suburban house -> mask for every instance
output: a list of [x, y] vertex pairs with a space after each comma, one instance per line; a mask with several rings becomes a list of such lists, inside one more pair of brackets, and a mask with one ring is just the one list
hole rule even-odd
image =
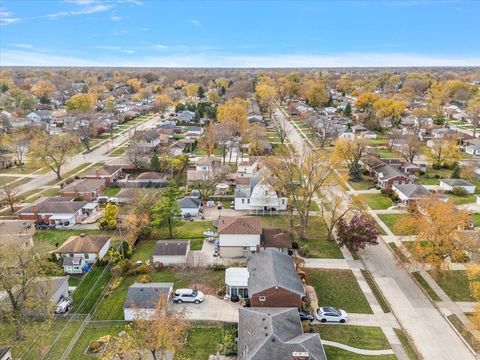
[[136, 179], [132, 180], [128, 179], [128, 183], [135, 183], [137, 186], [142, 187], [160, 187], [166, 185], [168, 181], [168, 177], [167, 174], [158, 172], [144, 172], [139, 175], [138, 175]]
[[63, 197], [80, 198], [87, 201], [94, 201], [103, 191], [106, 187], [106, 180], [102, 179], [80, 179], [62, 189], [61, 194]]
[[82, 222], [86, 218], [89, 216], [94, 215], [98, 212], [98, 204], [85, 201], [71, 201], [66, 198], [54, 197], [26, 207], [16, 212], [17, 218], [20, 220], [31, 220], [40, 223], [45, 223], [59, 227], [69, 227]]
[[149, 319], [155, 312], [156, 306], [162, 297], [167, 301], [170, 297], [173, 291], [173, 283], [135, 283], [129, 287], [123, 307], [124, 313], [124, 321], [132, 321], [138, 319]]
[[277, 228], [264, 228], [262, 232], [261, 244], [260, 246], [263, 250], [268, 249], [275, 249], [280, 251], [284, 253], [288, 253], [288, 250], [292, 249], [292, 235], [289, 233]]
[[66, 274], [83, 274], [89, 267], [90, 266], [86, 265], [85, 258], [82, 256], [75, 256], [69, 257], [71, 256], [67, 257], [63, 257], [63, 269]]
[[152, 255], [152, 263], [160, 263], [164, 265], [181, 264], [186, 263], [187, 257], [190, 250], [190, 240], [171, 240], [167, 241], [163, 240], [160, 240], [156, 242], [154, 251]]
[[298, 308], [302, 307], [302, 301], [305, 295], [304, 289], [299, 275], [297, 274], [294, 263], [291, 257], [276, 250], [268, 249], [248, 257], [247, 268], [249, 273], [248, 286], [248, 291], [251, 307], [293, 307]]
[[197, 181], [203, 181], [211, 179], [215, 176], [221, 173], [225, 169], [222, 165], [222, 159], [213, 157], [209, 157], [207, 158], [202, 158], [198, 159], [195, 165], [195, 169], [187, 170], [187, 181], [191, 183]]
[[390, 165], [384, 165], [386, 166], [375, 168], [373, 171], [375, 177], [377, 181], [377, 185], [382, 189], [388, 191], [392, 190], [393, 185], [402, 184], [407, 184], [415, 182], [411, 178], [394, 167]]
[[35, 226], [33, 221], [7, 220], [6, 222], [5, 220], [0, 222], [0, 246], [14, 246], [18, 248], [27, 248], [33, 245], [33, 236], [35, 233]]
[[296, 308], [239, 308], [237, 359], [240, 360], [327, 360], [320, 336], [318, 333], [304, 333], [302, 325]]
[[238, 164], [237, 173], [237, 177], [250, 177], [254, 175], [260, 168], [260, 166], [259, 162], [257, 158], [251, 158], [247, 161], [243, 161]]
[[97, 235], [87, 236], [82, 234], [78, 236], [71, 236], [61, 245], [54, 251], [57, 259], [71, 257], [80, 257], [84, 258], [85, 262], [92, 265], [97, 259], [102, 259], [107, 253], [110, 247], [110, 236], [106, 235]]
[[423, 186], [411, 183], [412, 184], [397, 184], [392, 186], [392, 190], [398, 195], [398, 197], [402, 204], [407, 205], [414, 203], [419, 200], [432, 196], [432, 193]]
[[[280, 196], [266, 180], [266, 176], [261, 174], [261, 172], [257, 172], [255, 175], [248, 177], [249, 183], [243, 182], [236, 187], [234, 194], [234, 206], [235, 210], [264, 211], [270, 211], [287, 210], [287, 198]], [[268, 170], [264, 170], [264, 174]]]
[[244, 299], [248, 298], [248, 282], [249, 274], [247, 268], [234, 267], [230, 267], [225, 270], [225, 274], [226, 294], [230, 297], [234, 296], [238, 296], [240, 299]]
[[103, 179], [108, 183], [106, 184], [116, 181], [123, 176], [123, 165], [106, 165], [101, 167], [89, 170], [84, 176], [84, 178], [89, 179]]
[[132, 140], [136, 141], [137, 145], [144, 150], [152, 151], [157, 148], [160, 144], [160, 136], [158, 132], [154, 130], [143, 130], [141, 131], [136, 131], [132, 138]]
[[469, 194], [474, 194], [475, 192], [476, 186], [473, 184], [465, 180], [461, 179], [443, 179], [441, 180], [440, 181], [440, 187], [444, 190], [448, 191], [452, 191], [456, 188], [462, 188]]
[[257, 247], [260, 245], [262, 232], [261, 219], [257, 217], [223, 216], [218, 219], [219, 246], [220, 250], [220, 256], [228, 258], [241, 257], [245, 257], [257, 251]]
[[178, 201], [179, 206], [181, 211], [181, 216], [184, 217], [198, 217], [202, 211], [201, 204], [201, 200], [197, 198], [189, 197], [191, 196], [186, 196], [179, 200]]

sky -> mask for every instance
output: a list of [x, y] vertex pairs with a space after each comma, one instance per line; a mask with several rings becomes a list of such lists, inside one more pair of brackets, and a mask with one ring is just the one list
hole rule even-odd
[[406, 0], [372, 1], [209, 1], [109, 0], [0, 0], [0, 66], [24, 65], [35, 66], [111, 66], [186, 67], [337, 67], [360, 66], [480, 66], [480, 1], [413, 1]]

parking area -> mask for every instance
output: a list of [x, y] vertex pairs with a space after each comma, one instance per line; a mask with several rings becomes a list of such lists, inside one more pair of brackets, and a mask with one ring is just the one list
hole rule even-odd
[[241, 306], [241, 303], [233, 303], [216, 297], [211, 295], [205, 295], [204, 303], [198, 304], [185, 303], [181, 304], [170, 303], [169, 305], [173, 311], [186, 311], [187, 317], [190, 320], [202, 320], [213, 321], [234, 322], [238, 322], [238, 310]]

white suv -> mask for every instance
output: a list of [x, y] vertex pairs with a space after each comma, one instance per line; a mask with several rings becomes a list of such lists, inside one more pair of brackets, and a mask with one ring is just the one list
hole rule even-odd
[[338, 309], [331, 307], [321, 307], [316, 310], [315, 315], [315, 316], [319, 321], [323, 323], [328, 322], [335, 322], [344, 323], [347, 321], [348, 317], [347, 313], [344, 310]]
[[201, 291], [197, 291], [192, 289], [177, 289], [174, 294], [173, 301], [176, 303], [180, 304], [184, 302], [189, 303], [193, 303], [198, 304], [204, 301], [204, 295]]

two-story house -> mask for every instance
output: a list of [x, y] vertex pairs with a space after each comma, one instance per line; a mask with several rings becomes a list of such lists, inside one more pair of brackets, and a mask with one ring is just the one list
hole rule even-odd
[[219, 218], [218, 228], [220, 256], [226, 258], [245, 257], [257, 251], [257, 247], [261, 244], [262, 227], [260, 218], [256, 217], [240, 216], [223, 216]]

